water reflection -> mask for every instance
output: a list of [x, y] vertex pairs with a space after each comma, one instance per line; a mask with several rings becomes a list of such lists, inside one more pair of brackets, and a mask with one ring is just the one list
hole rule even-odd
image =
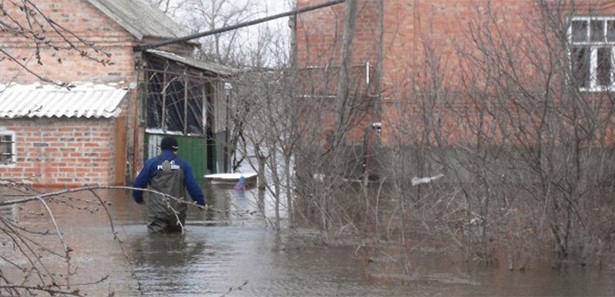
[[16, 212], [17, 206], [13, 205], [6, 205], [8, 206], [4, 206], [0, 207], [0, 217], [2, 217], [4, 219], [15, 221], [17, 220], [17, 210]]
[[[5, 228], [1, 225], [12, 224], [17, 223], [17, 208], [14, 204], [0, 207], [0, 227]], [[0, 245], [5, 246], [11, 244], [11, 238], [4, 232], [0, 232]]]
[[164, 293], [172, 294], [184, 291], [189, 288], [199, 285], [197, 271], [191, 267], [198, 264], [199, 257], [204, 253], [206, 244], [203, 239], [197, 240], [187, 240], [185, 234], [141, 234], [135, 236], [129, 240], [132, 264], [135, 268], [136, 277], [143, 287], [143, 292], [157, 292], [156, 294]]
[[259, 224], [257, 225], [267, 224], [267, 219], [271, 220], [275, 214], [274, 211], [274, 202], [272, 198], [267, 199], [265, 192], [258, 190], [254, 187], [243, 190], [237, 190], [230, 186], [209, 186], [205, 188], [205, 193], [210, 209], [204, 218], [206, 225], [211, 226], [217, 225], [250, 224]]
[[186, 265], [191, 263], [205, 250], [205, 244], [204, 240], [186, 241], [186, 234], [176, 233], [178, 234], [144, 234], [135, 236], [130, 239], [131, 244], [132, 258], [137, 266], [151, 268], [154, 272], [160, 268], [160, 271], [165, 271], [170, 268], [177, 267], [181, 268]]
[[[267, 218], [271, 218], [274, 210], [271, 198], [255, 189], [237, 191], [229, 187], [206, 187], [206, 194], [213, 211], [203, 212], [193, 208], [189, 208], [186, 234], [148, 234], [143, 217], [144, 207], [136, 204], [126, 191], [104, 191], [99, 195], [108, 205], [120, 241], [114, 239], [105, 210], [94, 211], [99, 203], [86, 193], [72, 196], [70, 201], [84, 207], [75, 208], [59, 201], [50, 204], [68, 245], [74, 249], [73, 264], [83, 282], [107, 275], [111, 276], [105, 283], [81, 288], [83, 292], [96, 297], [113, 292], [118, 296], [133, 296], [142, 293], [149, 296], [287, 296], [608, 296], [615, 292], [615, 274], [611, 268], [598, 273], [587, 269], [572, 269], [562, 272], [535, 269], [524, 273], [510, 272], [504, 267], [477, 267], [468, 271], [461, 268], [463, 263], [446, 261], [437, 253], [425, 254], [409, 259], [410, 274], [403, 276], [388, 274], [385, 265], [383, 270], [376, 270], [373, 263], [358, 255], [355, 247], [346, 248], [295, 244], [295, 236], [286, 232], [277, 237], [268, 224]], [[40, 229], [49, 228], [49, 218], [28, 214], [41, 212], [41, 203], [31, 203], [19, 209], [13, 207], [0, 210], [0, 216], [19, 217], [19, 222]], [[47, 236], [45, 240], [58, 246], [56, 237]], [[9, 255], [7, 248], [0, 248], [3, 257]], [[389, 253], [390, 265], [399, 265]], [[0, 269], [5, 269], [6, 263], [0, 261]]]

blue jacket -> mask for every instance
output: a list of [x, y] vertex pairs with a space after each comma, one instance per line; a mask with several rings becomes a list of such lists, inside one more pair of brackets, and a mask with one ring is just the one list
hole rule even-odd
[[[199, 184], [197, 183], [192, 171], [191, 166], [185, 161], [178, 157], [170, 150], [164, 150], [161, 154], [146, 161], [143, 168], [139, 173], [134, 182], [134, 187], [146, 189], [151, 180], [158, 172], [158, 166], [162, 164], [166, 160], [174, 160], [174, 164], [180, 166], [184, 174], [184, 185], [192, 198], [198, 205], [204, 206], [206, 203], [203, 193]], [[132, 194], [134, 199], [138, 203], [143, 203], [143, 191], [139, 190], [133, 190]]]

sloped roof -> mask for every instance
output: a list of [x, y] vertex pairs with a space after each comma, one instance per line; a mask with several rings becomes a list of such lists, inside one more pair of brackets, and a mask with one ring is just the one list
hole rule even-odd
[[86, 0], [102, 12], [115, 21], [139, 40], [141, 40], [145, 37], [163, 38], [164, 39], [181, 37], [188, 35], [182, 28], [162, 11], [152, 3], [146, 0]]
[[104, 85], [92, 85], [78, 86], [70, 90], [55, 86], [35, 84], [31, 85], [11, 85], [7, 87], [0, 85], [0, 118], [41, 118], [45, 117], [50, 118], [54, 117], [59, 118], [63, 117], [70, 118], [109, 118], [119, 116], [121, 109], [118, 107], [128, 91]]
[[174, 61], [193, 67], [198, 69], [203, 70], [222, 76], [230, 76], [239, 71], [233, 68], [214, 63], [204, 61], [178, 55], [174, 53], [163, 51], [150, 49], [145, 52], [158, 56]]
[[[86, 0], [129, 32], [139, 40], [143, 40], [145, 37], [165, 39], [172, 39], [186, 36], [188, 33], [183, 30], [181, 26], [174, 21], [152, 3], [147, 0]], [[229, 76], [236, 72], [236, 70], [219, 64], [198, 60], [173, 53], [156, 50], [147, 50], [148, 53], [154, 54], [164, 58], [178, 62], [222, 76]], [[199, 45], [198, 41], [187, 41], [194, 45]]]

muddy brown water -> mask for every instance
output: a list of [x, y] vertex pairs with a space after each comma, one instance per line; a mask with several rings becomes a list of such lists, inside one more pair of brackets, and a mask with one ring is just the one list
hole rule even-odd
[[[455, 263], [440, 261], [437, 257], [417, 259], [409, 275], [399, 276], [376, 273], [364, 259], [357, 258], [354, 247], [337, 247], [308, 244], [300, 245], [292, 244], [287, 233], [277, 237], [271, 226], [274, 210], [269, 198], [259, 202], [256, 190], [238, 192], [228, 187], [211, 186], [206, 191], [209, 202], [216, 211], [201, 212], [191, 208], [187, 223], [187, 232], [183, 235], [149, 235], [143, 218], [144, 208], [134, 203], [125, 191], [99, 191], [100, 198], [108, 202], [114, 229], [121, 241], [114, 240], [107, 215], [95, 202], [91, 194], [83, 193], [73, 196], [70, 204], [81, 205], [81, 209], [72, 208], [63, 203], [49, 203], [65, 241], [73, 250], [71, 268], [77, 272], [71, 279], [72, 285], [91, 296], [103, 296], [113, 293], [117, 296], [394, 296], [615, 296], [615, 266], [604, 267], [601, 271], [585, 268], [572, 268], [565, 271], [555, 271], [547, 269], [532, 269], [524, 273], [510, 272], [503, 267], [468, 270]], [[13, 206], [2, 210], [2, 215], [12, 217], [28, 228], [40, 230], [54, 230], [47, 216], [38, 215], [45, 212], [40, 203], [29, 203], [21, 207]], [[9, 243], [0, 247], [3, 257], [16, 256]], [[57, 236], [46, 236], [43, 240], [47, 246], [59, 246]], [[11, 271], [6, 261], [0, 260], [4, 275]], [[49, 266], [62, 272], [65, 267], [60, 262]], [[106, 276], [105, 281], [90, 284]]]

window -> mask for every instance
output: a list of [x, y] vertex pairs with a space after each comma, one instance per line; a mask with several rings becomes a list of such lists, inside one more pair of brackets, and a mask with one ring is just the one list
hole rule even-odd
[[601, 91], [611, 90], [615, 89], [615, 17], [576, 17], [571, 20], [571, 24], [569, 30], [569, 40], [571, 44], [570, 55], [572, 70], [572, 75], [571, 80], [576, 86], [582, 90]]
[[205, 135], [204, 124], [206, 103], [204, 98], [211, 96], [211, 91], [208, 89], [209, 85], [202, 76], [187, 73], [179, 64], [164, 60], [163, 61], [152, 59], [147, 62], [150, 68], [146, 69], [147, 85], [146, 124], [148, 129], [187, 135]]
[[13, 132], [0, 131], [0, 165], [10, 165], [15, 163], [15, 141], [14, 143], [15, 136]]

